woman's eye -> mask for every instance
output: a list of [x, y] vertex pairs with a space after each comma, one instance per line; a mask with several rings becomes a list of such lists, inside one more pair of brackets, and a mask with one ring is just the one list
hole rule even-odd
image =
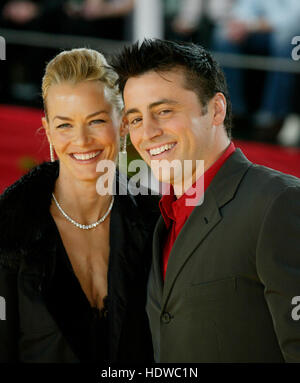
[[67, 128], [72, 127], [72, 125], [68, 123], [63, 123], [65, 124], [58, 125], [57, 128]]
[[105, 120], [101, 119], [96, 119], [98, 120], [94, 120], [90, 121], [90, 124], [94, 125], [95, 124], [101, 124], [107, 122]]

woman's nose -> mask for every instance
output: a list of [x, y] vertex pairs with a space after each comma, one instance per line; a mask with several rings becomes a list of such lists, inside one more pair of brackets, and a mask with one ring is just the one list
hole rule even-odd
[[90, 142], [90, 135], [87, 127], [83, 125], [81, 126], [79, 126], [76, 130], [76, 135], [74, 139], [75, 143], [80, 146], [83, 146]]

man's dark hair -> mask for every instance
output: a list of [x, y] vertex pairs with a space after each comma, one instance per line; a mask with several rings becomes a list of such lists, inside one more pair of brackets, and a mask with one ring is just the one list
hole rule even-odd
[[224, 123], [228, 136], [231, 137], [232, 117], [232, 110], [226, 82], [224, 74], [218, 63], [212, 57], [210, 53], [201, 46], [192, 43], [168, 41], [157, 39], [145, 39], [140, 46], [138, 42], [129, 47], [125, 47], [119, 54], [112, 57], [111, 64], [119, 76], [118, 84], [121, 92], [123, 93], [126, 83], [129, 78], [138, 76], [150, 71], [162, 72], [171, 70], [182, 67], [185, 78], [185, 88], [195, 92], [204, 108], [206, 107], [209, 100], [218, 92], [224, 93], [227, 103], [227, 111]]

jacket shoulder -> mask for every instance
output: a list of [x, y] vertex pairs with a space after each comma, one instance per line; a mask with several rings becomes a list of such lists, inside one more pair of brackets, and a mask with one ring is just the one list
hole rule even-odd
[[248, 170], [242, 180], [237, 191], [236, 198], [241, 216], [247, 215], [247, 223], [253, 223], [253, 230], [255, 231], [264, 220], [269, 210], [273, 205], [276, 200], [280, 197], [280, 201], [286, 201], [287, 205], [298, 202], [296, 201], [287, 201], [290, 199], [295, 199], [295, 195], [300, 194], [300, 180], [296, 177], [286, 174], [280, 172], [261, 165], [253, 164]]
[[265, 194], [272, 195], [279, 194], [286, 189], [290, 187], [300, 188], [300, 179], [294, 176], [287, 174], [281, 172], [261, 165], [253, 164], [249, 170], [247, 174], [246, 179], [254, 184], [256, 189], [262, 193], [267, 193]]

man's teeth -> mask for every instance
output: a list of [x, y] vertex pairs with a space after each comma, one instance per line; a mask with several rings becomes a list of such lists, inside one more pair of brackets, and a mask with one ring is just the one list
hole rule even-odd
[[88, 160], [93, 158], [100, 154], [101, 151], [99, 151], [95, 152], [86, 154], [75, 154], [74, 152], [73, 156], [76, 158], [74, 159], [81, 160]]
[[153, 149], [149, 149], [151, 150], [149, 151], [152, 156], [155, 155], [157, 155], [167, 150], [169, 150], [175, 146], [175, 143], [171, 144], [164, 145], [158, 148]]

